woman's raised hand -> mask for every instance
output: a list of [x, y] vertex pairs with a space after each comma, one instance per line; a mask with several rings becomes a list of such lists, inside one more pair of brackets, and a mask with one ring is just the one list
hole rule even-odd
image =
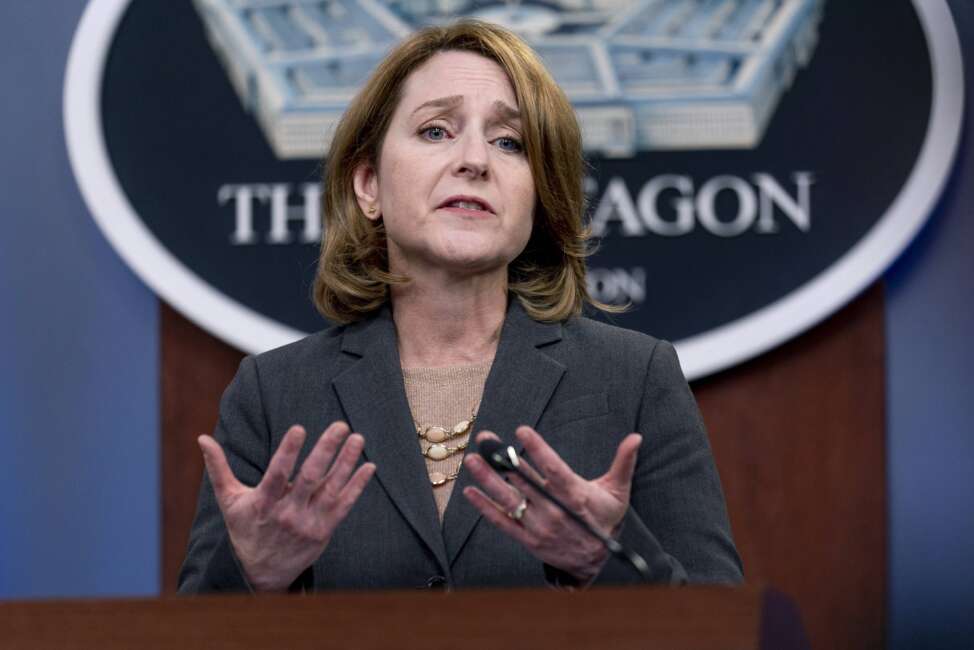
[[288, 430], [259, 484], [253, 489], [240, 483], [232, 473], [222, 449], [215, 439], [205, 435], [198, 438], [208, 474], [225, 521], [231, 544], [250, 585], [257, 591], [284, 590], [321, 555], [338, 525], [346, 516], [375, 471], [375, 464], [365, 463], [355, 470], [364, 442], [361, 434], [350, 434], [348, 424], [336, 421], [325, 430], [304, 462], [293, 483], [288, 481], [306, 437], [305, 428], [295, 425]]
[[[486, 519], [526, 547], [537, 558], [550, 565], [567, 572], [583, 583], [589, 582], [599, 573], [608, 556], [608, 551], [601, 543], [516, 474], [509, 474], [509, 483], [491, 469], [480, 455], [468, 453], [464, 463], [481, 488], [469, 486], [464, 489], [464, 494]], [[516, 434], [536, 468], [521, 459], [521, 467], [569, 508], [607, 536], [617, 531], [628, 509], [632, 478], [642, 437], [638, 434], [630, 434], [620, 444], [610, 468], [601, 477], [588, 481], [577, 475], [532, 427], [522, 426], [517, 429]], [[492, 432], [481, 432], [477, 438], [496, 437]]]

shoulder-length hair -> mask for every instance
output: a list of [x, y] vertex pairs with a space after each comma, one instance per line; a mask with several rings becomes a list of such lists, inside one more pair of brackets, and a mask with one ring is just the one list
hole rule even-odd
[[382, 220], [370, 220], [361, 212], [353, 188], [354, 169], [364, 163], [377, 167], [382, 142], [401, 98], [406, 77], [438, 52], [455, 50], [474, 52], [498, 63], [512, 84], [521, 115], [525, 150], [533, 177], [537, 199], [531, 236], [525, 250], [508, 266], [508, 290], [516, 296], [532, 319], [554, 322], [579, 314], [586, 302], [604, 310], [608, 307], [591, 299], [587, 291], [585, 258], [589, 255], [589, 231], [583, 224], [585, 201], [582, 185], [585, 167], [579, 126], [570, 102], [534, 52], [523, 40], [500, 26], [476, 20], [463, 20], [452, 25], [423, 28], [399, 44], [380, 64], [351, 103], [336, 128], [325, 162], [322, 206], [325, 225], [314, 289], [314, 305], [328, 320], [344, 324], [368, 317], [388, 300], [391, 284], [409, 282], [407, 278], [389, 272], [386, 237]]

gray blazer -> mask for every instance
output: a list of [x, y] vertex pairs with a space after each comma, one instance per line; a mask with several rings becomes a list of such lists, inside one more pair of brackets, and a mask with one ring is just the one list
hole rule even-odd
[[[377, 465], [377, 472], [320, 557], [295, 585], [306, 589], [389, 588], [542, 585], [557, 574], [484, 520], [461, 494], [471, 477], [461, 470], [441, 528], [405, 393], [391, 313], [387, 308], [371, 320], [325, 330], [287, 346], [244, 359], [222, 399], [215, 436], [226, 451], [231, 468], [243, 483], [256, 486], [289, 425], [300, 422], [311, 434], [299, 461], [309, 452], [316, 435], [334, 420], [344, 419], [365, 438], [364, 457]], [[557, 324], [536, 323], [512, 298], [477, 418], [477, 429], [489, 429], [517, 446], [513, 432], [519, 424], [533, 425], [576, 472], [589, 479], [605, 473], [623, 436], [634, 431], [644, 434], [633, 481], [630, 507], [619, 540], [647, 559], [657, 583], [735, 583], [742, 580], [741, 563], [733, 542], [721, 488], [701, 417], [670, 343], [580, 317]], [[238, 567], [210, 484], [205, 475], [178, 588], [183, 593], [249, 589]], [[629, 567], [611, 558], [596, 582], [619, 584], [639, 581]]]

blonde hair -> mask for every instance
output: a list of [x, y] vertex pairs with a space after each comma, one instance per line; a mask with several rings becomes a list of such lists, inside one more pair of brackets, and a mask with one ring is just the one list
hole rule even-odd
[[424, 28], [399, 44], [380, 64], [347, 109], [337, 127], [326, 159], [322, 198], [325, 227], [313, 292], [316, 308], [332, 322], [347, 323], [365, 318], [388, 301], [390, 285], [409, 281], [389, 271], [385, 230], [381, 220], [370, 220], [361, 212], [353, 188], [353, 174], [361, 163], [377, 166], [381, 145], [409, 75], [438, 52], [455, 50], [475, 52], [497, 63], [507, 75], [513, 87], [521, 115], [523, 143], [534, 181], [537, 200], [532, 233], [525, 249], [508, 267], [508, 288], [534, 320], [555, 322], [580, 313], [585, 302], [602, 309], [613, 309], [592, 300], [587, 291], [585, 258], [589, 255], [589, 233], [581, 221], [586, 207], [582, 184], [585, 164], [582, 152], [580, 129], [570, 102], [534, 52], [523, 40], [500, 26], [476, 20], [464, 20], [451, 25]]

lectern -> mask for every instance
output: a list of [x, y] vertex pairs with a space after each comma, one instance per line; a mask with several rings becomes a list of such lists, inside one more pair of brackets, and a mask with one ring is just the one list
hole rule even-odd
[[807, 650], [808, 646], [796, 607], [785, 595], [765, 587], [721, 588], [717, 587], [665, 588], [632, 587], [595, 589], [571, 593], [546, 589], [474, 590], [450, 593], [410, 592], [361, 592], [314, 595], [169, 597], [153, 599], [10, 602], [0, 604], [0, 647], [22, 650], [100, 650], [345, 649], [495, 650], [499, 648], [630, 650]]

